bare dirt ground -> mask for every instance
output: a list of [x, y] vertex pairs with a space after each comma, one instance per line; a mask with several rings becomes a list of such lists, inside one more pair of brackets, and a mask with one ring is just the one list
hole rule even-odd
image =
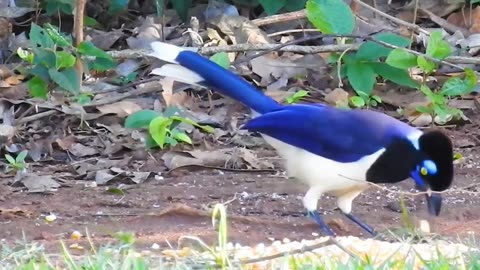
[[[136, 233], [137, 243], [145, 247], [157, 242], [165, 247], [167, 241], [175, 246], [180, 236], [198, 236], [210, 243], [215, 240], [216, 234], [207, 211], [215, 202], [228, 202], [229, 240], [246, 245], [286, 238], [296, 240], [316, 238], [315, 233], [321, 233], [311, 219], [306, 217], [300, 200], [307, 188], [290, 179], [286, 179], [281, 172], [244, 173], [216, 170], [175, 171], [158, 179], [151, 178], [144, 183], [128, 187], [124, 196], [108, 193], [105, 186], [85, 187], [85, 181], [72, 181], [52, 194], [31, 194], [5, 184], [9, 180], [4, 178], [0, 190], [1, 211], [0, 216], [0, 239], [8, 243], [21, 239], [24, 232], [27, 239], [39, 241], [47, 245], [58, 247], [57, 239], [67, 239], [73, 230], [84, 232], [87, 227], [95, 243], [111, 242], [113, 233], [119, 231], [132, 231]], [[434, 232], [446, 237], [465, 237], [474, 232], [480, 232], [480, 197], [473, 192], [480, 191], [479, 162], [480, 151], [478, 125], [469, 125], [449, 133], [457, 146], [455, 150], [463, 155], [464, 159], [456, 165], [456, 177], [453, 189], [457, 190], [468, 186], [469, 193], [451, 192], [446, 194], [441, 215], [431, 223]], [[381, 232], [402, 227], [398, 195], [372, 188], [355, 200], [354, 212]], [[335, 199], [324, 195], [318, 203], [325, 214], [326, 219], [339, 235], [363, 236], [363, 232], [355, 225], [344, 218], [335, 207]], [[427, 217], [423, 197], [406, 197], [409, 209], [414, 217]], [[66, 164], [41, 164], [40, 170], [58, 169]], [[411, 181], [404, 181], [396, 190], [410, 191], [413, 186]], [[59, 218], [55, 221], [47, 224], [44, 216], [53, 213]], [[161, 172], [164, 168], [159, 164], [157, 170]], [[144, 167], [150, 171], [156, 169]]]

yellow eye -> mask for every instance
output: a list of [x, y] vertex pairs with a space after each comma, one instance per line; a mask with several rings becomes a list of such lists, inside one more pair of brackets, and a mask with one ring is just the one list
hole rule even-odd
[[421, 167], [420, 171], [421, 175], [425, 176], [426, 174], [427, 176], [428, 172], [426, 168], [425, 167]]

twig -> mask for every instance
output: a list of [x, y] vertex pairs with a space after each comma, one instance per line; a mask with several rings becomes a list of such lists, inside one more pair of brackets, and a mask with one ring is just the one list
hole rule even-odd
[[[196, 48], [200, 54], [212, 54], [218, 52], [233, 52], [256, 51], [267, 51], [276, 50], [285, 52], [304, 53], [338, 52], [342, 52], [347, 49], [352, 50], [357, 50], [360, 44], [331, 45], [309, 46], [274, 44], [238, 44], [234, 45], [227, 45], [215, 47]], [[139, 50], [126, 49], [126, 50], [106, 52], [115, 59], [129, 59], [146, 57], [152, 52], [148, 50]], [[480, 58], [460, 56], [449, 56], [440, 63], [469, 64], [480, 64]], [[416, 52], [414, 53], [418, 55], [423, 55], [423, 54]], [[331, 35], [323, 35], [326, 37]], [[388, 44], [388, 46], [394, 46], [389, 44]]]
[[[145, 83], [156, 81], [160, 80], [159, 79], [158, 77], [153, 77], [149, 78], [143, 79], [128, 83], [124, 85], [120, 86], [116, 88], [110, 88], [100, 91], [95, 92], [94, 94], [102, 94], [112, 92], [121, 92], [128, 89], [129, 88]], [[160, 92], [163, 89], [159, 89]]]
[[276, 32], [269, 34], [267, 34], [268, 37], [272, 37], [280, 35], [288, 34], [293, 33], [299, 33], [314, 32], [318, 33], [321, 32], [317, 29], [287, 29], [282, 31]]
[[146, 88], [136, 89], [132, 91], [128, 92], [127, 92], [121, 95], [109, 97], [99, 101], [84, 105], [83, 108], [94, 107], [109, 104], [123, 100], [132, 96], [136, 96], [145, 94], [157, 91], [159, 91], [159, 87], [144, 87]]
[[429, 195], [434, 193], [437, 194], [460, 193], [475, 195], [480, 195], [480, 192], [477, 192], [466, 190], [477, 186], [480, 186], [480, 183], [476, 184], [467, 185], [467, 186], [457, 189], [449, 189], [442, 191], [421, 191], [413, 193], [414, 192], [399, 191], [393, 190], [375, 183], [370, 182], [366, 182], [362, 180], [352, 178], [344, 175], [339, 175], [349, 180], [360, 182], [371, 186], [390, 193], [395, 194], [416, 197], [414, 196]]
[[267, 261], [287, 256], [312, 251], [319, 248], [327, 246], [333, 244], [340, 248], [350, 256], [354, 258], [359, 258], [356, 255], [347, 249], [332, 237], [328, 237], [330, 238], [328, 240], [324, 242], [311, 245], [289, 251], [282, 252], [275, 254], [263, 257], [255, 258], [254, 259], [242, 260], [239, 262], [242, 264], [249, 264]]
[[306, 13], [305, 9], [303, 10], [297, 11], [295, 12], [285, 13], [277, 15], [267, 16], [269, 17], [260, 18], [252, 20], [252, 23], [258, 26], [261, 26], [271, 24], [288, 21], [296, 20], [306, 18]]
[[49, 110], [47, 111], [35, 114], [30, 116], [24, 117], [15, 122], [17, 123], [15, 124], [23, 124], [40, 119], [41, 118], [49, 116], [54, 114], [58, 112], [57, 110]]
[[455, 25], [450, 23], [446, 20], [426, 9], [421, 8], [420, 11], [428, 15], [433, 22], [437, 24], [448, 32], [453, 33], [457, 31], [460, 31], [465, 37], [470, 35], [470, 31], [462, 27], [459, 27]]
[[199, 53], [208, 55], [217, 53], [218, 52], [234, 52], [257, 51], [270, 51], [275, 50], [277, 51], [292, 52], [310, 54], [325, 52], [336, 52], [343, 51], [349, 48], [358, 47], [354, 45], [345, 45], [341, 44], [337, 45], [307, 46], [276, 44], [236, 44], [234, 45], [225, 45], [213, 47], [203, 47], [198, 50]]
[[396, 23], [400, 25], [402, 25], [408, 28], [408, 29], [423, 33], [427, 35], [429, 35], [428, 31], [423, 29], [417, 25], [402, 20], [392, 16], [377, 9], [365, 3], [360, 0], [352, 0], [355, 2], [365, 8], [370, 10], [375, 13]]

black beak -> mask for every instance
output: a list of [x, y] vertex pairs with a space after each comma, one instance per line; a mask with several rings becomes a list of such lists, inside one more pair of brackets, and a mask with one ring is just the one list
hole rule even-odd
[[434, 216], [438, 216], [440, 214], [442, 203], [442, 198], [441, 194], [437, 193], [430, 193], [426, 195], [427, 202], [429, 214]]

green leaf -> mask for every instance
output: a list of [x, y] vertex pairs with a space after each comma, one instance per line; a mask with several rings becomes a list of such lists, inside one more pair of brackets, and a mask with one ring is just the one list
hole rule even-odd
[[304, 8], [305, 8], [307, 0], [288, 0], [290, 1], [285, 1], [287, 2], [284, 8], [285, 8], [285, 10], [289, 12], [298, 11]]
[[125, 121], [125, 128], [135, 129], [144, 128], [148, 127], [151, 121], [162, 114], [152, 110], [142, 110], [134, 113], [128, 116]]
[[294, 94], [286, 98], [286, 102], [289, 104], [292, 104], [297, 102], [303, 98], [303, 97], [308, 96], [309, 92], [305, 90], [301, 90], [294, 93]]
[[[356, 54], [356, 58], [358, 59], [374, 61], [378, 60], [380, 57], [384, 57], [388, 56], [393, 49], [384, 46], [372, 41], [368, 41], [360, 46]], [[406, 47], [410, 44], [410, 40], [399, 35], [394, 34], [390, 33], [380, 33], [373, 35], [374, 39], [399, 47]]]
[[88, 26], [93, 28], [94, 26], [98, 26], [99, 24], [99, 22], [93, 18], [88, 16], [84, 16], [84, 22], [85, 26]]
[[125, 193], [122, 189], [114, 187], [109, 187], [107, 190], [107, 192], [115, 195], [119, 195], [121, 196], [125, 195]]
[[60, 52], [56, 52], [56, 66], [55, 64], [56, 69], [67, 68], [72, 67], [75, 65], [76, 59], [71, 53], [64, 51], [58, 51]]
[[230, 61], [227, 53], [225, 52], [220, 52], [211, 56], [210, 59], [212, 61], [226, 69], [228, 69], [230, 65]]
[[178, 141], [171, 136], [171, 135], [170, 133], [167, 137], [166, 135], [165, 142], [166, 145], [175, 146], [178, 144]]
[[17, 155], [15, 159], [16, 163], [19, 163], [24, 162], [25, 159], [28, 153], [28, 151], [26, 150], [21, 151], [18, 155]]
[[115, 67], [116, 63], [114, 59], [102, 58], [96, 58], [96, 59], [88, 63], [89, 68], [94, 70], [101, 71], [107, 71]]
[[80, 84], [77, 72], [74, 68], [68, 68], [62, 71], [59, 71], [55, 69], [51, 68], [48, 72], [49, 72], [50, 78], [59, 86], [65, 90], [73, 94], [78, 94], [80, 90]]
[[358, 108], [364, 107], [366, 104], [364, 99], [358, 96], [354, 96], [350, 98], [350, 100], [352, 104], [353, 105]]
[[375, 95], [371, 96], [372, 99], [379, 103], [383, 102], [382, 101], [381, 97], [377, 95]]
[[55, 44], [61, 47], [67, 47], [72, 46], [72, 41], [68, 39], [62, 34], [58, 28], [59, 27], [54, 26], [49, 23], [44, 23], [43, 27], [45, 31]]
[[7, 154], [6, 153], [5, 157], [10, 164], [16, 164], [16, 161], [15, 160], [11, 155]]
[[421, 113], [427, 114], [431, 114], [433, 110], [432, 109], [432, 108], [426, 106], [420, 105], [416, 107], [416, 111], [420, 112]]
[[45, 66], [41, 65], [36, 65], [31, 69], [30, 70], [30, 74], [34, 76], [40, 77], [43, 81], [48, 82], [50, 81], [50, 77], [48, 73], [48, 69]]
[[421, 85], [420, 90], [422, 93], [430, 99], [432, 99], [434, 94], [432, 91], [429, 87], [425, 85]]
[[75, 1], [73, 0], [46, 0], [46, 9], [47, 15], [52, 15], [59, 12], [63, 12], [63, 13], [72, 15]]
[[46, 82], [41, 78], [37, 76], [34, 77], [28, 81], [28, 88], [31, 96], [34, 97], [47, 99], [48, 90], [48, 86]]
[[122, 11], [126, 10], [128, 6], [129, 0], [108, 0], [109, 4], [108, 13], [110, 14], [114, 14], [120, 11]]
[[287, 1], [288, 0], [258, 0], [265, 12], [268, 16], [276, 14], [282, 8], [286, 5]]
[[37, 44], [41, 47], [46, 48], [53, 48], [54, 44], [53, 40], [47, 35], [46, 34], [45, 30], [36, 24], [32, 22], [29, 34], [30, 40], [30, 42], [35, 48]]
[[56, 56], [55, 52], [51, 49], [47, 48], [35, 48], [33, 49], [34, 55], [33, 63], [35, 64], [39, 64], [43, 65], [48, 68], [55, 67], [56, 63]]
[[473, 91], [477, 81], [477, 77], [474, 72], [470, 69], [465, 69], [465, 80], [458, 77], [454, 77], [450, 78], [444, 83], [440, 92], [444, 95], [449, 96], [459, 96], [468, 94]]
[[172, 3], [173, 7], [179, 16], [182, 20], [182, 21], [186, 21], [188, 18], [188, 14], [189, 10], [192, 5], [192, 0], [174, 0], [176, 1], [172, 1]]
[[385, 63], [377, 62], [370, 62], [370, 64], [374, 70], [374, 72], [382, 77], [383, 79], [391, 81], [399, 85], [405, 86], [413, 88], [418, 88], [419, 83], [412, 79], [410, 75], [407, 70], [395, 68]]
[[426, 73], [428, 74], [432, 72], [433, 72], [436, 67], [436, 64], [433, 62], [427, 59], [423, 56], [418, 56], [417, 59], [417, 63], [420, 68], [421, 69]]
[[151, 136], [155, 141], [162, 150], [165, 144], [166, 136], [169, 131], [169, 127], [173, 120], [162, 116], [158, 116], [150, 122], [149, 127], [149, 132]]
[[427, 46], [426, 53], [428, 55], [435, 58], [439, 59], [443, 59], [451, 55], [452, 51], [451, 47], [450, 46], [447, 42], [443, 40], [442, 33], [438, 31], [433, 31], [430, 35]]
[[173, 120], [179, 121], [184, 123], [189, 124], [203, 130], [204, 131], [208, 133], [213, 133], [214, 129], [212, 127], [208, 126], [200, 125], [194, 121], [190, 119], [178, 116], [171, 116], [170, 118]]
[[342, 0], [307, 0], [306, 6], [307, 18], [317, 29], [326, 34], [350, 34], [353, 32], [355, 25], [355, 18], [348, 4], [347, 4]]
[[76, 103], [80, 104], [81, 105], [85, 105], [91, 102], [91, 96], [88, 94], [81, 94], [75, 97], [76, 101]]
[[173, 138], [178, 141], [181, 141], [186, 143], [191, 144], [193, 143], [190, 137], [186, 134], [182, 132], [176, 131], [177, 132], [173, 132]]
[[101, 58], [112, 59], [112, 57], [107, 53], [101, 49], [95, 46], [92, 42], [88, 41], [84, 41], [79, 44], [77, 48], [78, 52], [84, 55], [92, 56]]
[[407, 69], [412, 67], [417, 66], [417, 56], [414, 55], [404, 50], [400, 49], [394, 49], [394, 50], [390, 52], [385, 62], [391, 66], [394, 67], [402, 69]]
[[361, 91], [367, 93], [365, 94], [369, 94], [372, 92], [374, 85], [376, 81], [376, 75], [372, 67], [368, 63], [360, 62], [353, 62], [348, 65], [347, 70], [347, 76], [349, 81], [351, 85], [355, 91]]
[[145, 147], [148, 149], [152, 149], [158, 147], [158, 146], [154, 139], [149, 135], [148, 135], [145, 140]]
[[32, 64], [34, 59], [34, 54], [20, 47], [18, 47], [17, 51], [17, 55], [23, 60], [28, 62], [28, 63]]

